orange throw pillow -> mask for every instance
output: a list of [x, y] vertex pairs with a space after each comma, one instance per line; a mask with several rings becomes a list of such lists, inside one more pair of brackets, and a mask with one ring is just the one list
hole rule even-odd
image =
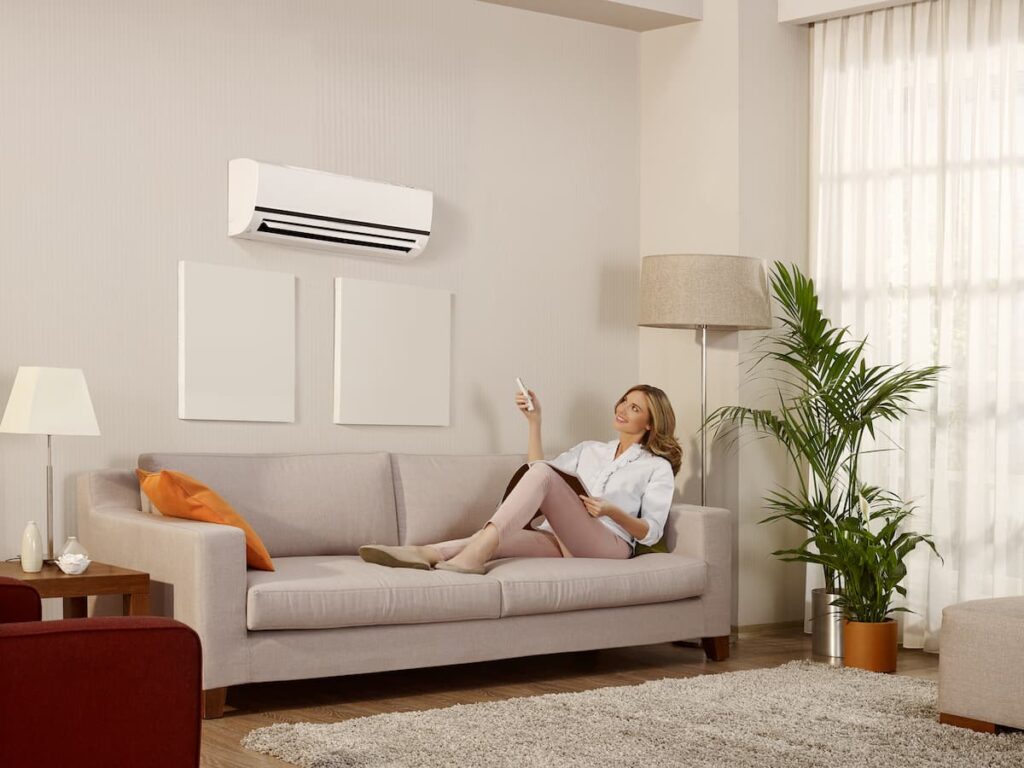
[[240, 515], [221, 497], [211, 489], [184, 473], [168, 470], [152, 473], [136, 468], [141, 488], [158, 511], [166, 516], [234, 526], [244, 531], [246, 539], [246, 554], [248, 567], [268, 571], [275, 571], [270, 555], [259, 537], [245, 519]]

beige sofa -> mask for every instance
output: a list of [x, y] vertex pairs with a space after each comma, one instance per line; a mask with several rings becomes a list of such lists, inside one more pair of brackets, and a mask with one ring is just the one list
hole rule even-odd
[[670, 552], [620, 560], [543, 558], [499, 560], [489, 564], [487, 575], [388, 568], [363, 562], [355, 552], [362, 543], [424, 543], [469, 535], [492, 514], [507, 480], [524, 457], [373, 454], [289, 455], [144, 454], [138, 461], [143, 470], [175, 469], [190, 474], [218, 491], [252, 524], [274, 559], [276, 572], [246, 570], [243, 531], [233, 527], [169, 518], [141, 511], [139, 486], [132, 470], [102, 470], [81, 475], [78, 487], [78, 532], [95, 560], [149, 572], [154, 583], [154, 608], [195, 628], [203, 642], [203, 685], [208, 717], [220, 714], [227, 686], [252, 682], [320, 677], [479, 661], [511, 657], [702, 638], [710, 658], [728, 656], [732, 518], [727, 510], [676, 505], [666, 527]]
[[973, 600], [945, 607], [942, 612], [938, 705], [940, 722], [991, 733], [1007, 728], [1024, 729], [1024, 596]]

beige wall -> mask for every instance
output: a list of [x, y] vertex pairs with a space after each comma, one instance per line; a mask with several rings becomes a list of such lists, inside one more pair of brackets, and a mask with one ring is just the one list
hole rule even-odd
[[[73, 505], [71, 477], [93, 467], [130, 467], [143, 451], [397, 451], [459, 453], [525, 451], [526, 424], [512, 404], [514, 375], [521, 375], [544, 402], [546, 448], [552, 453], [585, 438], [611, 439], [611, 401], [636, 380], [638, 249], [638, 38], [636, 33], [466, 0], [113, 0], [88, 2], [0, 0], [0, 398], [5, 398], [18, 365], [80, 366], [86, 372], [103, 437], [54, 439], [59, 546]], [[177, 420], [176, 264], [180, 258], [298, 274], [297, 421], [293, 424], [194, 422]], [[451, 427], [338, 427], [332, 424], [333, 282], [335, 275], [406, 283], [453, 290]], [[239, 155], [429, 188], [436, 193], [434, 234], [425, 255], [408, 266], [361, 260], [226, 238], [226, 163]], [[15, 555], [26, 520], [45, 516], [45, 437], [0, 435], [0, 558]]]
[[[644, 33], [641, 37], [641, 254], [692, 252], [733, 254], [806, 263], [807, 30], [777, 25], [773, 3], [720, 0], [705, 5], [701, 23]], [[763, 493], [789, 477], [783, 454], [768, 442], [753, 442], [747, 437], [733, 451], [720, 444], [712, 448], [707, 503], [737, 510], [735, 625], [746, 626], [801, 619], [803, 569], [773, 560], [769, 552], [800, 541], [799, 532], [787, 524], [761, 526]], [[694, 434], [700, 422], [699, 337], [695, 331], [640, 329], [640, 377], [667, 381], [685, 434]], [[759, 333], [709, 333], [709, 410], [724, 404], [763, 405], [763, 389], [743, 376], [741, 364]], [[677, 481], [685, 499], [699, 500], [698, 444], [692, 439], [687, 447], [690, 458]]]
[[[739, 146], [740, 168], [740, 252], [773, 261], [792, 262], [806, 271], [808, 263], [807, 172], [809, 116], [809, 29], [778, 25], [773, 4], [739, 1], [743, 9], [739, 22], [740, 54]], [[769, 552], [797, 545], [804, 538], [802, 529], [787, 522], [759, 525], [764, 515], [761, 503], [764, 493], [780, 483], [793, 487], [797, 480], [784, 452], [768, 440], [743, 440], [740, 456], [739, 512], [739, 549], [743, 568], [738, 601], [740, 626], [802, 620], [804, 612], [804, 567], [770, 558]], [[740, 381], [739, 402], [752, 407], [769, 407], [776, 389], [773, 383], [744, 376]], [[752, 333], [739, 335], [741, 360], [751, 360], [750, 347], [759, 336]]]
[[[141, 451], [398, 451], [464, 453], [524, 450], [525, 426], [511, 405], [511, 378], [519, 374], [541, 395], [549, 454], [585, 438], [611, 437], [605, 408], [636, 376], [667, 388], [680, 416], [680, 435], [694, 435], [699, 421], [699, 349], [695, 332], [634, 329], [640, 254], [694, 250], [806, 261], [806, 31], [774, 23], [774, 4], [727, 0], [706, 3], [703, 22], [643, 34], [466, 0], [196, 0], [71, 2], [0, 0], [0, 393], [7, 394], [18, 364], [84, 367], [104, 436], [55, 439], [58, 544], [72, 521], [72, 476], [86, 468], [131, 466]], [[299, 276], [296, 424], [180, 422], [176, 415], [176, 265], [179, 258], [291, 272]], [[333, 278], [340, 275], [444, 288], [454, 291], [451, 428], [345, 427], [331, 424]], [[224, 234], [226, 162], [239, 155], [430, 188], [436, 193], [434, 238], [423, 258], [398, 265], [228, 239]], [[802, 569], [773, 562], [768, 552], [793, 539], [782, 526], [757, 526], [762, 492], [786, 474], [777, 454], [758, 443], [736, 452], [714, 451], [708, 499], [739, 512], [737, 624], [745, 625], [797, 619], [801, 616]], [[14, 555], [26, 520], [43, 518], [45, 438], [0, 435], [0, 558]], [[709, 405], [757, 399], [736, 365], [753, 334], [711, 334]], [[685, 499], [698, 498], [696, 441], [683, 438], [689, 461], [678, 479]]]

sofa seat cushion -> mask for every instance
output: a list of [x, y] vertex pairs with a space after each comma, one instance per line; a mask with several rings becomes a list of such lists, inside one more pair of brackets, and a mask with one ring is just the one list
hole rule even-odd
[[353, 555], [275, 558], [276, 572], [249, 571], [248, 575], [247, 624], [249, 630], [316, 629], [376, 625], [441, 622], [500, 617], [500, 584], [492, 579], [449, 572], [386, 567], [365, 562]]
[[502, 591], [501, 616], [538, 614], [672, 601], [702, 595], [706, 581], [706, 562], [697, 559], [673, 554], [653, 553], [625, 560], [586, 558], [514, 558], [497, 561], [488, 566], [487, 575], [500, 583]]

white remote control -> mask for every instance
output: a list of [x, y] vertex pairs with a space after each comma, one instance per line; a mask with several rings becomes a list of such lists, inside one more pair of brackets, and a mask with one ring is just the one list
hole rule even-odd
[[532, 412], [535, 410], [532, 399], [526, 387], [520, 378], [516, 376], [515, 381], [521, 393], [526, 399], [527, 411]]

